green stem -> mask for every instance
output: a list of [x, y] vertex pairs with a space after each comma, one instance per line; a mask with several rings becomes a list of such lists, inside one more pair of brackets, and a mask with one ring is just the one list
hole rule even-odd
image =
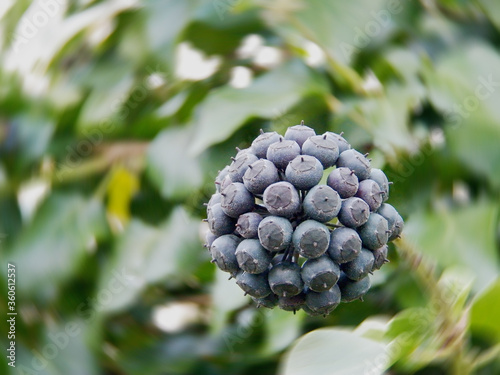
[[447, 349], [447, 359], [450, 364], [450, 373], [456, 375], [468, 375], [472, 373], [472, 356], [469, 350], [468, 337], [466, 330], [468, 315], [467, 309], [459, 318], [454, 315], [452, 309], [446, 302], [447, 299], [444, 291], [440, 286], [435, 264], [425, 257], [410, 243], [404, 237], [395, 241], [396, 248], [400, 257], [407, 263], [413, 274], [424, 288], [432, 304], [437, 310], [437, 316], [440, 323], [439, 327], [436, 331], [442, 344], [442, 350]]

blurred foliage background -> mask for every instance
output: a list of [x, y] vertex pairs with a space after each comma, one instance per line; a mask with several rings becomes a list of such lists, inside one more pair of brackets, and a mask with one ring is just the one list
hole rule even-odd
[[[2, 275], [6, 277], [8, 261], [16, 265], [17, 286], [16, 369], [8, 367], [5, 352], [0, 358], [1, 373], [72, 375], [115, 374], [381, 374], [500, 374], [499, 189], [500, 185], [500, 3], [493, 0], [362, 0], [349, 2], [338, 0], [74, 0], [2, 0], [0, 7], [0, 215]], [[228, 276], [217, 272], [202, 244], [206, 227], [199, 221], [205, 216], [203, 205], [214, 191], [213, 179], [239, 147], [246, 148], [261, 128], [281, 132], [303, 120], [318, 131], [342, 131], [355, 148], [371, 154], [373, 165], [384, 169], [393, 182], [390, 201], [406, 219], [405, 237], [390, 249], [390, 262], [373, 279], [374, 285], [364, 301], [339, 306], [327, 319], [255, 308]], [[0, 313], [7, 316], [6, 278], [1, 283]], [[8, 348], [6, 321], [0, 325], [2, 348]]]

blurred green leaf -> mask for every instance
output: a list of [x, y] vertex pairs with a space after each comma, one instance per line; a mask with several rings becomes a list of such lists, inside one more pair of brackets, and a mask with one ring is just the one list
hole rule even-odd
[[483, 8], [484, 12], [484, 13], [491, 21], [496, 27], [496, 28], [500, 30], [500, 7], [498, 6], [498, 2], [495, 0], [476, 0], [479, 5]]
[[15, 118], [12, 125], [14, 137], [18, 143], [17, 146], [24, 151], [20, 157], [20, 159], [30, 162], [40, 160], [46, 152], [52, 138], [54, 131], [54, 124], [49, 120], [26, 114], [26, 115]]
[[200, 263], [207, 260], [208, 256], [202, 253], [202, 247], [197, 235], [199, 222], [191, 218], [182, 207], [177, 207], [165, 222], [158, 227], [152, 227], [133, 219], [126, 230], [122, 235], [117, 244], [112, 258], [101, 276], [97, 293], [103, 290], [111, 289], [117, 282], [121, 285], [120, 290], [113, 294], [111, 300], [101, 306], [102, 311], [109, 313], [121, 310], [129, 306], [147, 286], [170, 279], [176, 283], [182, 283], [189, 279], [191, 273], [198, 267]]
[[500, 342], [500, 326], [498, 323], [498, 318], [500, 315], [500, 279], [497, 279], [491, 286], [476, 297], [472, 304], [470, 315], [471, 330], [479, 335], [490, 338], [494, 344]]
[[473, 289], [477, 291], [484, 288], [495, 279], [499, 271], [498, 264], [498, 255], [496, 245], [496, 236], [498, 212], [498, 208], [492, 201], [480, 201], [472, 205], [449, 210], [444, 208], [430, 212], [420, 211], [413, 214], [407, 221], [404, 231], [405, 236], [413, 243], [417, 245], [419, 251], [437, 261], [440, 266], [444, 267], [457, 265], [471, 271], [476, 279]]
[[87, 199], [78, 195], [72, 195], [52, 194], [40, 208], [33, 221], [19, 236], [10, 251], [10, 260], [14, 263], [22, 276], [18, 281], [18, 287], [21, 292], [26, 293], [40, 300], [52, 299], [56, 296], [59, 286], [70, 279], [88, 254], [87, 249], [107, 231], [103, 207], [99, 201], [92, 199]]
[[[77, 319], [50, 327], [44, 332], [44, 338], [41, 345], [42, 353], [47, 346], [55, 345], [57, 348], [57, 355], [54, 359], [50, 360], [50, 375], [65, 375], [69, 374], [80, 375], [96, 375], [99, 373], [94, 355], [87, 344], [87, 336], [89, 335], [88, 326], [84, 324], [81, 320]], [[67, 357], [74, 359], [70, 361], [65, 360]]]
[[170, 69], [173, 69], [174, 60], [173, 55], [174, 50], [177, 40], [180, 39], [180, 35], [184, 28], [192, 21], [192, 17], [198, 5], [198, 0], [185, 1], [167, 0], [145, 0], [143, 10], [148, 14], [148, 20], [145, 26], [147, 34], [146, 42], [149, 43], [151, 49], [161, 56], [163, 61], [167, 63]]
[[[298, 35], [319, 45], [328, 57], [328, 65], [331, 73], [342, 84], [346, 83], [359, 92], [363, 91], [361, 77], [350, 65], [355, 55], [368, 46], [372, 46], [391, 32], [394, 27], [395, 23], [393, 18], [402, 11], [404, 4], [382, 0], [371, 1], [365, 0], [354, 3], [337, 0], [327, 1], [314, 0], [305, 2], [291, 2], [289, 10], [283, 3], [279, 6], [271, 7], [271, 14], [276, 18], [271, 18], [272, 25], [289, 40], [295, 41]], [[288, 25], [278, 21], [283, 20], [283, 13], [288, 13], [289, 19]]]
[[[22, 43], [15, 43], [13, 49], [9, 50], [9, 55], [18, 70], [25, 73], [35, 70], [40, 74], [44, 74], [51, 64], [55, 63], [57, 59], [63, 57], [61, 53], [73, 40], [77, 46], [82, 42], [76, 37], [81, 33], [95, 29], [98, 25], [110, 21], [123, 11], [134, 8], [138, 4], [138, 0], [111, 0], [113, 1], [102, 2], [66, 17], [62, 17], [63, 6], [59, 4], [50, 4], [44, 8], [39, 4], [29, 9], [29, 13], [24, 15], [24, 19], [31, 22], [38, 14], [43, 13], [40, 17], [45, 19], [41, 24], [35, 20], [35, 24], [44, 25], [44, 27], [36, 27], [31, 23], [31, 27], [25, 22], [19, 22], [16, 32]], [[49, 13], [53, 15], [49, 23]]]
[[301, 337], [282, 359], [280, 373], [284, 375], [328, 375], [326, 374], [347, 375], [369, 373], [374, 375], [383, 373], [387, 367], [387, 355], [383, 344], [358, 336], [350, 331], [327, 328], [313, 331]]
[[[387, 85], [385, 94], [372, 98], [361, 100], [347, 100], [342, 103], [346, 106], [341, 109], [340, 115], [344, 116], [354, 121], [372, 135], [374, 144], [391, 158], [395, 159], [399, 151], [412, 151], [416, 150], [418, 146], [410, 131], [408, 124], [410, 113], [421, 101], [423, 94], [422, 90], [415, 90], [409, 89], [404, 86], [392, 85]], [[341, 122], [342, 117], [338, 118]]]
[[[394, 22], [391, 18], [398, 13], [390, 13], [387, 7], [388, 2], [384, 0], [354, 2], [347, 2], [339, 0], [326, 1], [318, 0], [307, 1], [307, 6], [299, 8], [294, 15], [299, 23], [298, 30], [302, 31], [305, 37], [313, 37], [312, 41], [319, 44], [338, 61], [347, 64], [351, 61], [351, 52], [356, 52], [369, 45], [375, 39], [379, 38], [391, 30]], [[396, 10], [401, 11], [403, 4], [399, 4]], [[374, 37], [369, 36], [372, 31], [375, 35]]]
[[496, 187], [500, 186], [500, 147], [489, 147], [489, 139], [500, 139], [500, 108], [497, 104], [500, 99], [500, 76], [494, 67], [500, 66], [500, 54], [488, 45], [478, 42], [464, 45], [457, 48], [442, 56], [433, 67], [428, 67], [424, 71], [424, 77], [429, 90], [429, 98], [434, 106], [442, 112], [448, 125], [445, 129], [451, 150], [455, 153], [464, 165], [468, 166], [473, 173], [487, 176]]
[[256, 78], [248, 88], [238, 89], [227, 86], [214, 90], [201, 104], [197, 114], [196, 129], [189, 151], [194, 154], [198, 154], [211, 145], [225, 140], [245, 123], [249, 119], [253, 117], [271, 118], [279, 115], [298, 102], [301, 98], [311, 95], [325, 95], [327, 91], [327, 86], [325, 81], [321, 79], [321, 76], [306, 67], [298, 61], [292, 61]]
[[450, 310], [450, 316], [458, 320], [463, 313], [474, 281], [474, 276], [467, 268], [461, 267], [449, 267], [444, 271], [439, 280], [437, 286], [442, 292], [443, 297]]
[[212, 328], [214, 332], [219, 332], [223, 327], [229, 313], [242, 306], [249, 301], [249, 297], [244, 295], [244, 293], [239, 286], [235, 283], [234, 279], [229, 280], [230, 275], [217, 269], [215, 273], [215, 281], [211, 289], [213, 316], [211, 322]]
[[[433, 336], [434, 332], [433, 323], [436, 317], [436, 311], [432, 310], [427, 307], [415, 307], [406, 309], [399, 313], [389, 322], [386, 337], [392, 340], [390, 345], [398, 350], [391, 351], [391, 362], [393, 363], [402, 359], [406, 363], [410, 358], [412, 353], [422, 346], [422, 350], [426, 349], [424, 342]], [[413, 370], [427, 363], [415, 363], [416, 358], [412, 358], [413, 366]]]
[[202, 171], [198, 161], [191, 155], [187, 152], [194, 136], [192, 127], [184, 128], [171, 127], [159, 133], [148, 149], [147, 158], [147, 168], [148, 176], [160, 191], [162, 196], [174, 199], [187, 197], [202, 184], [203, 180]]
[[[111, 121], [122, 124], [129, 114], [131, 108], [126, 107], [125, 104], [129, 94], [134, 87], [134, 82], [130, 65], [121, 63], [117, 66], [117, 61], [111, 61], [107, 63], [99, 65], [95, 70], [89, 71], [85, 84], [86, 85], [92, 84], [92, 90], [83, 105], [78, 120], [77, 127], [80, 131], [90, 127], [100, 127], [100, 133], [108, 132], [110, 127], [105, 121]], [[135, 85], [142, 90], [146, 90], [145, 86]]]
[[305, 314], [301, 309], [296, 314], [292, 314], [289, 312], [276, 308], [270, 311], [266, 315], [266, 328], [267, 336], [266, 345], [264, 349], [265, 353], [273, 353], [281, 351], [290, 345], [293, 341], [299, 337], [303, 320], [304, 320]]

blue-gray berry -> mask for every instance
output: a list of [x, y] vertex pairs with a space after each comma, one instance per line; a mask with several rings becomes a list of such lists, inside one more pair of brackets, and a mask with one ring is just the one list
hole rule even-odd
[[330, 259], [326, 254], [320, 257], [313, 259], [308, 259], [302, 266], [301, 276], [306, 286], [313, 291], [320, 292], [330, 289], [337, 281], [340, 275], [340, 267]]
[[332, 132], [326, 132], [327, 137], [335, 141], [338, 147], [339, 151], [339, 155], [343, 152], [351, 148], [351, 146], [342, 136], [343, 133], [339, 134]]
[[343, 227], [339, 227], [332, 231], [328, 250], [328, 254], [333, 261], [339, 264], [345, 263], [354, 260], [360, 252], [362, 247], [362, 242], [358, 233], [354, 229]]
[[371, 173], [369, 178], [373, 180], [378, 184], [380, 188], [383, 193], [382, 195], [383, 201], [384, 203], [389, 197], [389, 188], [390, 184], [387, 177], [384, 172], [380, 169], [374, 168], [372, 168]]
[[288, 182], [284, 181], [280, 181], [269, 186], [265, 190], [263, 196], [263, 202], [268, 211], [273, 215], [281, 216], [289, 218], [293, 216], [299, 212], [301, 204], [298, 192], [294, 186]]
[[339, 155], [339, 150], [336, 142], [325, 134], [326, 135], [319, 135], [310, 137], [306, 140], [302, 146], [302, 154], [312, 156], [319, 160], [325, 169], [335, 165]]
[[221, 206], [224, 212], [229, 216], [234, 218], [238, 218], [242, 214], [251, 211], [254, 207], [255, 203], [255, 199], [253, 195], [247, 190], [243, 184], [238, 182], [234, 182], [229, 185], [225, 188], [221, 194], [222, 196]]
[[296, 156], [300, 155], [301, 150], [299, 144], [292, 140], [286, 140], [280, 137], [279, 141], [272, 144], [269, 147], [266, 155], [267, 159], [274, 163], [277, 168], [283, 171], [287, 166]]
[[372, 270], [374, 262], [374, 257], [373, 253], [369, 250], [362, 248], [358, 256], [353, 260], [349, 262], [342, 264], [342, 271], [352, 280], [359, 280], [367, 276]]
[[337, 192], [327, 185], [317, 185], [309, 190], [303, 201], [303, 205], [304, 213], [311, 219], [321, 222], [328, 222], [337, 216], [340, 210], [342, 202]]
[[252, 142], [251, 146], [251, 150], [257, 157], [262, 158], [266, 158], [268, 148], [272, 144], [279, 141], [280, 137], [281, 137], [278, 133], [274, 132], [262, 132], [261, 130], [261, 134]]
[[268, 216], [259, 223], [258, 230], [258, 234], [259, 240], [264, 248], [270, 251], [275, 252], [286, 249], [291, 244], [293, 229], [292, 224], [286, 218], [275, 216]]
[[259, 159], [259, 160], [250, 165], [246, 171], [243, 177], [243, 182], [245, 186], [251, 193], [256, 194], [262, 194], [267, 187], [272, 184], [279, 181], [279, 176], [278, 171], [275, 165], [271, 161], [264, 159]]
[[258, 160], [257, 156], [249, 152], [243, 152], [241, 150], [237, 157], [233, 159], [233, 161], [230, 166], [228, 174], [233, 182], [243, 182], [243, 177], [245, 173], [251, 164]]
[[337, 167], [345, 167], [353, 170], [356, 175], [360, 181], [369, 178], [371, 172], [371, 168], [369, 160], [362, 154], [352, 148], [341, 153], [337, 161]]
[[293, 234], [292, 239], [294, 246], [298, 251], [300, 255], [306, 258], [317, 258], [324, 254], [328, 248], [330, 239], [330, 233], [327, 227], [322, 223], [312, 220], [306, 220], [297, 226]]
[[315, 131], [311, 127], [305, 126], [302, 121], [301, 125], [296, 125], [288, 128], [285, 134], [284, 138], [287, 140], [292, 140], [298, 143], [300, 148], [308, 138], [316, 135]]
[[268, 276], [267, 272], [258, 274], [251, 274], [247, 272], [241, 271], [236, 275], [236, 282], [239, 287], [247, 294], [255, 298], [264, 298], [270, 294], [271, 294], [271, 290], [269, 286], [268, 280]]
[[258, 227], [263, 218], [260, 214], [253, 212], [248, 212], [250, 213], [245, 213], [239, 216], [238, 220], [236, 224], [236, 232], [241, 236], [248, 239], [253, 238], [257, 238], [258, 234]]
[[362, 241], [364, 247], [371, 250], [374, 250], [379, 248], [386, 244], [388, 241], [389, 236], [388, 223], [386, 219], [380, 215], [376, 213], [371, 213], [366, 223], [358, 228], [358, 232]]
[[222, 208], [220, 203], [218, 203], [207, 207], [207, 213], [208, 225], [211, 232], [215, 235], [220, 236], [226, 234], [230, 234], [234, 232], [235, 228], [235, 219], [226, 215]]
[[280, 297], [290, 297], [299, 294], [303, 289], [304, 285], [301, 276], [301, 269], [299, 265], [295, 263], [284, 261], [286, 262], [281, 262], [271, 268], [269, 272], [269, 284], [272, 291]]
[[387, 261], [388, 263], [387, 257], [388, 251], [388, 247], [389, 246], [385, 245], [373, 251], [372, 250], [374, 257], [374, 262], [372, 270], [373, 271], [380, 269]]
[[338, 305], [341, 299], [341, 293], [339, 287], [335, 285], [328, 290], [321, 292], [316, 292], [311, 290], [306, 293], [306, 303], [307, 308], [315, 314], [319, 314], [325, 316], [332, 312]]
[[337, 191], [341, 198], [345, 199], [351, 197], [355, 195], [357, 191], [359, 186], [359, 181], [353, 170], [352, 172], [349, 168], [340, 167], [333, 170], [329, 175], [327, 181], [327, 185]]
[[267, 270], [271, 262], [272, 257], [271, 253], [264, 249], [258, 239], [245, 239], [238, 244], [235, 254], [238, 264], [241, 269], [246, 272], [256, 274], [261, 273]]
[[[215, 185], [217, 194], [218, 193], [222, 191], [222, 186], [224, 179], [228, 176], [230, 167], [228, 166], [225, 167], [225, 168], [220, 171], [215, 179]], [[232, 182], [231, 180], [229, 183]]]
[[377, 211], [378, 215], [379, 214], [387, 220], [388, 224], [388, 230], [390, 231], [388, 240], [391, 241], [397, 238], [401, 234], [404, 224], [403, 220], [395, 208], [391, 204], [383, 203]]
[[285, 175], [287, 180], [300, 190], [307, 190], [318, 184], [323, 175], [323, 168], [319, 160], [312, 156], [306, 155], [300, 155], [293, 159], [286, 168]]
[[367, 203], [361, 199], [356, 197], [351, 197], [343, 201], [338, 216], [339, 221], [346, 227], [355, 228], [360, 226], [364, 224], [368, 219], [370, 213], [370, 209]]
[[370, 288], [371, 284], [369, 276], [367, 276], [357, 281], [352, 280], [347, 277], [342, 271], [341, 275], [337, 284], [338, 284], [341, 292], [341, 302], [350, 302], [358, 299], [362, 299], [363, 295], [365, 295]]
[[274, 309], [273, 308], [278, 305], [278, 297], [273, 293], [271, 293], [265, 297], [261, 298], [250, 297], [252, 298], [252, 299], [256, 304], [257, 309], [258, 308], [263, 307], [270, 309]]
[[210, 250], [212, 255], [212, 259], [222, 271], [227, 272], [234, 274], [238, 272], [239, 268], [235, 253], [240, 240], [237, 236], [229, 234], [218, 237], [212, 244]]
[[379, 185], [374, 181], [370, 179], [367, 179], [360, 182], [358, 190], [355, 196], [364, 200], [369, 206], [371, 211], [375, 211], [379, 208], [382, 203], [383, 197], [384, 192], [381, 190]]
[[303, 307], [305, 303], [306, 295], [304, 292], [300, 292], [299, 294], [292, 296], [283, 297], [279, 297], [278, 302], [278, 306], [283, 310], [288, 311], [292, 311], [294, 312], [299, 310]]

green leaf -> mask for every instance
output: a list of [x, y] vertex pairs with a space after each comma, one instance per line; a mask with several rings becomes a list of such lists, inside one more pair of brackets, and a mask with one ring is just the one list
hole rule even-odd
[[212, 92], [201, 105], [197, 114], [196, 131], [189, 151], [194, 154], [199, 154], [208, 147], [226, 139], [242, 126], [247, 120], [253, 117], [271, 118], [287, 110], [303, 98], [310, 95], [325, 95], [328, 89], [325, 81], [317, 74], [310, 70], [297, 60], [277, 68], [255, 79], [249, 87], [242, 89], [237, 89], [229, 86], [225, 86]]
[[457, 156], [461, 162], [475, 174], [482, 174], [496, 187], [500, 187], [500, 148], [489, 146], [491, 139], [500, 139], [500, 108], [497, 104], [500, 100], [500, 77], [491, 67], [500, 65], [500, 54], [490, 46], [479, 42], [462, 45], [442, 55], [441, 59], [436, 62], [435, 66], [424, 69], [423, 75], [428, 87], [429, 98], [432, 103], [444, 116], [446, 123], [445, 131], [450, 148]]
[[107, 231], [107, 227], [101, 202], [93, 199], [88, 200], [78, 195], [70, 195], [52, 194], [40, 208], [33, 221], [19, 236], [11, 249], [9, 260], [15, 264], [22, 274], [18, 281], [18, 287], [21, 292], [36, 296], [41, 299], [50, 299], [54, 297], [59, 286], [71, 278], [81, 263], [88, 254], [87, 250], [92, 243]]
[[[110, 125], [106, 124], [107, 121], [114, 121], [121, 124], [124, 122], [132, 108], [125, 106], [128, 96], [134, 86], [134, 82], [130, 65], [125, 63], [114, 61], [109, 62], [99, 65], [90, 72], [86, 82], [81, 84], [88, 85], [92, 85], [93, 90], [85, 101], [82, 108], [78, 119], [77, 128], [81, 131], [87, 128], [98, 127], [101, 133], [109, 132]], [[142, 90], [146, 90], [144, 84], [135, 86]]]
[[[327, 1], [317, 0], [307, 1], [307, 6], [299, 9], [294, 15], [300, 23], [299, 30], [303, 30], [304, 36], [314, 36], [313, 41], [318, 43], [337, 60], [345, 64], [349, 64], [351, 56], [347, 52], [351, 49], [360, 50], [369, 45], [376, 39], [387, 33], [392, 27], [394, 22], [392, 18], [396, 13], [389, 12], [386, 0], [366, 0], [355, 2], [347, 2], [340, 0]], [[370, 36], [370, 23], [374, 24], [373, 31], [378, 27], [378, 31], [374, 37]], [[387, 19], [377, 18], [377, 13], [387, 11]], [[398, 13], [402, 10], [400, 5]]]
[[492, 340], [492, 342], [496, 343], [500, 342], [500, 324], [498, 324], [498, 319], [500, 316], [500, 278], [498, 278], [492, 285], [482, 293], [476, 297], [472, 304], [470, 316], [470, 320], [471, 330], [476, 333]]
[[419, 104], [423, 96], [423, 89], [415, 90], [402, 85], [389, 85], [385, 88], [386, 92], [381, 96], [359, 100], [346, 100], [340, 114], [345, 117], [344, 121], [350, 119], [354, 120], [364, 129], [372, 135], [375, 146], [391, 158], [396, 158], [398, 152], [402, 150], [413, 151], [417, 149], [418, 145], [410, 131], [408, 121], [410, 115], [410, 111]]
[[304, 320], [305, 314], [302, 310], [297, 311], [297, 313], [293, 315], [290, 311], [286, 311], [276, 308], [266, 313], [266, 326], [267, 338], [264, 350], [266, 354], [278, 352], [288, 347], [293, 341], [299, 337], [303, 320]]
[[54, 133], [55, 128], [53, 123], [46, 119], [37, 117], [27, 113], [13, 120], [15, 125], [14, 125], [19, 144], [18, 147], [20, 147], [22, 151], [20, 158], [27, 161], [39, 161], [46, 152]]
[[375, 375], [382, 374], [387, 367], [387, 355], [383, 344], [359, 336], [351, 332], [337, 329], [319, 329], [302, 336], [288, 352], [282, 360], [279, 373], [286, 375], [332, 375], [346, 375], [370, 373]]
[[442, 291], [442, 295], [445, 302], [449, 307], [450, 311], [450, 315], [458, 321], [463, 314], [470, 291], [474, 280], [474, 276], [467, 268], [461, 267], [449, 267], [444, 271], [439, 280], [437, 287]]
[[437, 261], [440, 266], [445, 267], [458, 265], [472, 272], [476, 279], [473, 289], [477, 291], [483, 289], [495, 279], [498, 273], [498, 256], [496, 248], [496, 237], [498, 208], [493, 202], [485, 201], [479, 201], [473, 205], [452, 209], [444, 209], [428, 212], [415, 212], [408, 220], [405, 226], [404, 233], [407, 238], [416, 245], [419, 251]]
[[[59, 4], [49, 11], [53, 15], [48, 23], [42, 27], [31, 26], [35, 31], [25, 31], [26, 25], [22, 22], [18, 23], [15, 33], [20, 37], [21, 43], [14, 43], [12, 47], [8, 52], [12, 64], [21, 72], [27, 73], [35, 70], [40, 74], [44, 74], [46, 70], [58, 58], [64, 58], [65, 54], [61, 53], [71, 41], [75, 41], [75, 46], [81, 46], [81, 40], [77, 40], [77, 36], [84, 31], [90, 31], [98, 25], [111, 21], [120, 13], [136, 7], [139, 2], [135, 0], [126, 0], [118, 1], [100, 2], [81, 11], [73, 13], [66, 17], [61, 17], [63, 10], [63, 6]], [[25, 19], [32, 19], [42, 12], [48, 21], [49, 13], [43, 10], [52, 7], [48, 4], [47, 8], [39, 8], [33, 7], [30, 14], [25, 14]]]
[[198, 266], [208, 258], [201, 245], [197, 235], [199, 223], [190, 217], [183, 208], [177, 207], [166, 221], [158, 227], [149, 226], [136, 220], [132, 221], [117, 243], [113, 257], [101, 277], [97, 294], [104, 290], [110, 291], [112, 296], [110, 300], [100, 305], [101, 312], [113, 312], [121, 310], [133, 303], [138, 296], [148, 285], [157, 283], [161, 281], [167, 281], [178, 284], [186, 281]]
[[398, 347], [398, 351], [393, 353], [392, 362], [405, 358], [409, 358], [412, 352], [418, 348], [428, 337], [432, 335], [434, 331], [433, 326], [436, 316], [436, 311], [427, 307], [415, 307], [404, 310], [396, 315], [389, 323], [385, 337], [393, 340], [393, 345]]
[[495, 25], [498, 30], [500, 30], [500, 7], [498, 6], [498, 2], [495, 0], [476, 0], [483, 9], [485, 16], [489, 18], [491, 22]]
[[193, 134], [193, 127], [187, 128], [169, 128], [161, 132], [150, 145], [147, 155], [147, 172], [149, 177], [161, 192], [162, 196], [173, 199], [180, 198], [185, 198], [201, 185], [203, 181], [202, 171], [198, 161], [191, 155], [187, 153]]
[[[152, 50], [172, 60], [173, 50], [177, 38], [184, 28], [191, 22], [193, 14], [197, 7], [199, 1], [179, 1], [171, 0], [167, 1], [163, 0], [146, 0], [143, 9], [148, 15], [148, 20], [146, 24], [147, 40]], [[166, 63], [171, 63], [174, 61], [170, 61]]]
[[49, 367], [51, 369], [50, 374], [55, 375], [65, 375], [69, 374], [78, 375], [94, 375], [98, 374], [97, 362], [88, 344], [89, 328], [83, 321], [76, 319], [51, 327], [47, 327], [41, 347], [41, 353], [51, 352], [46, 349], [49, 346], [57, 348], [57, 356], [52, 360], [44, 359], [51, 363]]
[[[271, 18], [271, 24], [288, 42], [297, 44], [297, 41], [305, 38], [319, 45], [328, 57], [327, 62], [331, 73], [340, 83], [348, 85], [358, 92], [364, 92], [362, 78], [350, 65], [354, 56], [367, 47], [373, 46], [393, 30], [395, 23], [395, 18], [403, 9], [403, 5], [396, 2], [390, 2], [383, 0], [366, 0], [354, 2], [349, 2], [338, 0], [327, 1], [317, 0], [311, 0], [297, 5], [291, 2], [288, 10], [285, 2], [273, 7], [270, 11], [274, 18]], [[280, 22], [283, 18], [283, 14], [287, 14], [287, 23]], [[396, 4], [395, 10], [387, 4]]]
[[228, 280], [230, 275], [216, 268], [215, 281], [211, 289], [212, 303], [213, 313], [211, 321], [212, 329], [215, 332], [219, 332], [223, 327], [229, 313], [242, 306], [249, 301], [249, 297], [245, 296], [243, 292], [236, 283], [234, 279]]

